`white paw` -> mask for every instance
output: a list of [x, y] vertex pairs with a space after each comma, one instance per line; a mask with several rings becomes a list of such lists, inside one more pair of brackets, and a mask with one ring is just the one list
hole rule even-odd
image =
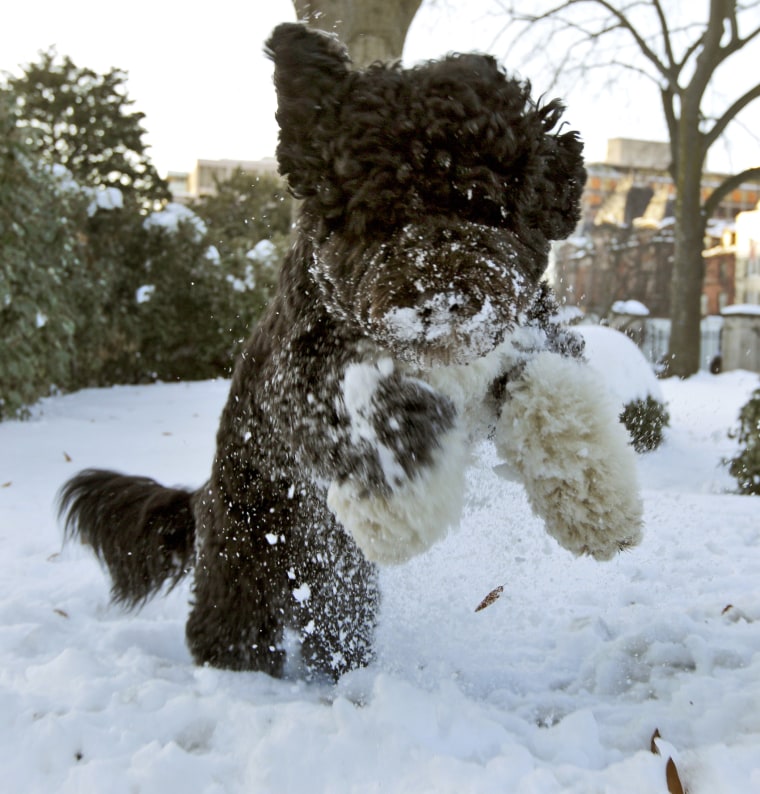
[[591, 369], [584, 364], [544, 351], [528, 363], [520, 380], [511, 386], [496, 428], [495, 443], [499, 455], [518, 471], [534, 511], [545, 521], [547, 531], [563, 546], [577, 555], [588, 554], [600, 560], [610, 559], [620, 550], [639, 544], [641, 538], [642, 506], [638, 489], [635, 456], [624, 427], [620, 424], [615, 407]]
[[440, 447], [434, 454], [433, 464], [418, 471], [415, 476], [396, 485], [388, 495], [367, 494], [350, 479], [342, 482], [333, 481], [328, 489], [327, 504], [339, 522], [350, 532], [368, 560], [383, 564], [396, 564], [404, 562], [428, 549], [447, 534], [448, 530], [458, 524], [463, 504], [465, 479], [464, 471], [468, 455], [468, 449], [464, 433], [456, 429], [445, 434], [440, 441]]

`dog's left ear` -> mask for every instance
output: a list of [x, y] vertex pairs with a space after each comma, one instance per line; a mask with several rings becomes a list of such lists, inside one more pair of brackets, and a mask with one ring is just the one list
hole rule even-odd
[[541, 155], [544, 163], [543, 188], [540, 192], [545, 205], [537, 212], [541, 217], [539, 222], [548, 240], [555, 240], [563, 239], [572, 233], [580, 219], [581, 211], [581, 197], [586, 179], [583, 155], [583, 144], [578, 133], [574, 131], [551, 133], [564, 108], [559, 102], [555, 100], [539, 110], [544, 128], [544, 135]]
[[335, 37], [323, 32], [310, 29], [299, 23], [285, 23], [276, 27], [265, 46], [265, 52], [275, 63], [274, 81], [278, 100], [277, 119], [280, 129], [277, 153], [280, 173], [287, 177], [291, 190], [296, 197], [303, 198], [315, 193], [321, 161], [321, 155], [315, 134], [321, 118], [349, 72], [350, 60], [346, 50]]

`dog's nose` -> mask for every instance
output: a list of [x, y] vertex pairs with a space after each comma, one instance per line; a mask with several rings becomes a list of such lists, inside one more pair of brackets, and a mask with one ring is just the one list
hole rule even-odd
[[465, 313], [467, 303], [467, 299], [462, 294], [452, 295], [448, 295], [440, 293], [436, 293], [425, 297], [419, 305], [418, 316], [424, 321], [442, 321]]

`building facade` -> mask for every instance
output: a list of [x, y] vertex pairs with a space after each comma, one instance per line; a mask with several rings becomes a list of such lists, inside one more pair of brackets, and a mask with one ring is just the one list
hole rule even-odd
[[736, 218], [736, 304], [760, 304], [760, 204], [755, 210], [739, 213]]
[[[636, 300], [643, 303], [654, 317], [670, 317], [670, 287], [674, 249], [673, 218], [675, 187], [669, 173], [670, 149], [667, 143], [612, 138], [605, 163], [587, 165], [588, 178], [582, 199], [582, 218], [574, 236], [555, 247], [551, 279], [561, 301], [603, 318], [616, 301]], [[757, 219], [748, 218], [737, 227], [734, 220], [739, 214], [750, 215], [760, 199], [760, 186], [753, 183], [741, 186], [723, 201], [708, 227], [704, 253], [705, 281], [702, 304], [704, 315], [718, 314], [726, 306], [742, 300], [760, 303], [759, 243], [740, 243], [745, 229], [754, 229], [752, 240], [760, 240], [760, 211]], [[706, 174], [703, 183], [703, 199], [725, 179], [723, 175]]]
[[238, 170], [254, 175], [268, 174], [277, 175], [277, 161], [273, 158], [265, 158], [255, 161], [227, 159], [218, 160], [202, 159], [197, 160], [191, 172], [170, 172], [167, 177], [173, 200], [183, 203], [202, 196], [215, 195], [217, 191], [217, 184], [228, 180]]

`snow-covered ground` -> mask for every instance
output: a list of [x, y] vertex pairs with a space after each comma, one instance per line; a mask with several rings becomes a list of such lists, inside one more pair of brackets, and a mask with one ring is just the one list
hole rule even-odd
[[[728, 494], [734, 484], [719, 461], [734, 449], [726, 434], [757, 381], [755, 374], [737, 372], [662, 383], [672, 421], [664, 448], [638, 459], [646, 507], [646, 535], [642, 546], [606, 564], [572, 557], [544, 534], [519, 487], [493, 475], [488, 450], [482, 450], [472, 468], [466, 513], [461, 529], [421, 558], [383, 573], [385, 598], [375, 665], [328, 686], [195, 667], [183, 640], [188, 584], [134, 614], [109, 606], [107, 580], [85, 548], [62, 544], [53, 509], [56, 490], [81, 467], [103, 466], [151, 476], [170, 484], [200, 485], [210, 469], [216, 424], [228, 385], [224, 381], [93, 390], [45, 400], [30, 421], [0, 423], [0, 787], [11, 794], [131, 794], [271, 792], [486, 793], [512, 794], [666, 792], [665, 764], [670, 753], [690, 794], [760, 792], [760, 499]], [[671, 747], [658, 756], [649, 750], [655, 728]], [[498, 585], [502, 596], [481, 612], [474, 609]]]

